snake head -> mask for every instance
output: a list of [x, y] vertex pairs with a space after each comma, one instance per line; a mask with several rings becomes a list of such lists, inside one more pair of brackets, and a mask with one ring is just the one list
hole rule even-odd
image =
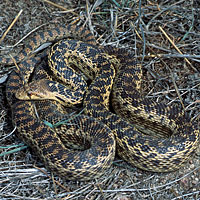
[[30, 83], [25, 85], [19, 89], [17, 91], [15, 94], [16, 98], [22, 100], [41, 100], [48, 99], [48, 95], [44, 87], [43, 86], [43, 80], [39, 80], [41, 81], [34, 81]]
[[32, 82], [17, 90], [17, 91], [15, 94], [16, 98], [22, 100], [46, 100], [46, 99], [50, 100], [54, 100], [65, 106], [72, 106], [76, 104], [80, 104], [82, 101], [82, 96], [71, 96], [73, 92], [72, 91], [70, 88], [64, 86], [64, 85], [56, 83], [56, 82], [45, 79], [41, 79], [41, 80]]

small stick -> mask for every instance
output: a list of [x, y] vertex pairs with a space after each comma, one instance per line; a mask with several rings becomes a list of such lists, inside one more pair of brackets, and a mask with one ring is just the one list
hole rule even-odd
[[20, 75], [20, 78], [23, 83], [23, 85], [25, 85], [25, 81], [23, 75], [22, 77], [20, 69], [15, 59], [12, 55], [10, 55], [11, 59], [12, 59], [14, 64], [18, 71]]
[[[162, 27], [159, 26], [159, 28], [161, 31], [169, 41], [180, 54], [183, 54], [180, 50], [174, 43], [164, 30], [163, 31]], [[187, 63], [191, 66], [193, 70], [197, 71], [192, 65], [190, 62], [187, 58], [184, 58]]]
[[[61, 184], [59, 181], [53, 180], [54, 184], [55, 183], [65, 190], [65, 191], [70, 192], [70, 189]], [[48, 177], [51, 179], [52, 179], [52, 177], [48, 175], [48, 173], [42, 169], [34, 165], [34, 169], [35, 168], [39, 170], [43, 173]]]
[[73, 13], [75, 15], [76, 15], [78, 14], [72, 11], [75, 9], [72, 9], [70, 10], [62, 6], [48, 0], [42, 0], [45, 2], [51, 5], [61, 9], [65, 11], [67, 11]]
[[20, 70], [19, 66], [18, 66], [16, 61], [12, 55], [10, 55], [11, 59], [12, 59], [14, 64], [19, 72], [20, 72]]
[[51, 5], [66, 11], [68, 10], [64, 7], [55, 3], [48, 0], [42, 0], [45, 2]]
[[0, 40], [0, 44], [1, 43], [9, 31], [13, 26], [18, 19], [22, 12], [23, 12], [22, 8], [20, 11], [13, 21], [3, 35]]

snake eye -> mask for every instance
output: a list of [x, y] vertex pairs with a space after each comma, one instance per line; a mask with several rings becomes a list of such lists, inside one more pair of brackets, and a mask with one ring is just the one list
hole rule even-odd
[[33, 95], [32, 92], [28, 91], [27, 94], [28, 97], [31, 97]]

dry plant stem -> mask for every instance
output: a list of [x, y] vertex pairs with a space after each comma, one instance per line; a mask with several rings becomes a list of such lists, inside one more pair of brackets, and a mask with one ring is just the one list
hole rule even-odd
[[182, 177], [175, 180], [167, 183], [163, 185], [156, 186], [147, 188], [143, 188], [131, 189], [121, 189], [109, 190], [105, 190], [99, 191], [101, 190], [94, 190], [97, 192], [102, 192], [102, 191], [106, 193], [109, 192], [107, 193], [114, 192], [127, 192], [142, 191], [157, 190], [161, 188], [168, 187], [173, 187], [173, 184], [183, 179], [191, 174], [195, 171], [199, 170], [200, 168], [200, 167], [198, 167], [188, 173], [182, 176]]
[[[161, 58], [188, 58], [192, 60], [196, 59], [195, 61], [198, 62], [200, 62], [200, 60], [197, 60], [196, 58], [200, 59], [200, 55], [196, 55], [182, 54], [154, 54], [156, 55], [152, 54], [150, 55], [145, 55], [145, 58], [158, 58], [156, 57]], [[141, 56], [136, 56], [137, 58], [141, 58]], [[146, 45], [150, 46], [149, 44]]]
[[146, 28], [148, 31], [151, 24], [152, 24], [154, 20], [164, 12], [168, 10], [174, 6], [178, 4], [180, 4], [184, 2], [186, 0], [183, 0], [179, 1], [171, 5], [165, 9], [160, 11], [160, 7], [159, 9], [157, 4], [157, 7], [160, 12], [155, 15], [148, 23], [146, 26]]
[[[20, 69], [16, 61], [12, 55], [9, 56], [12, 58], [13, 62], [19, 73], [20, 73]], [[21, 79], [24, 84], [25, 84], [25, 81], [23, 76], [20, 76]]]
[[45, 2], [51, 5], [66, 11], [68, 10], [66, 8], [55, 3], [51, 1], [47, 0], [42, 0]]
[[[170, 38], [167, 34], [162, 28], [162, 27], [159, 26], [159, 28], [161, 31], [169, 41], [180, 54], [182, 54], [182, 52], [180, 50]], [[193, 70], [197, 72], [197, 69], [195, 69], [187, 58], [184, 58], [186, 62], [190, 65]]]
[[16, 61], [12, 55], [9, 56], [12, 58], [14, 64], [19, 72], [20, 72], [20, 70], [19, 66], [18, 66]]
[[91, 7], [88, 6], [90, 5], [88, 0], [86, 0], [86, 11], [87, 15], [86, 13], [86, 19], [84, 25], [85, 26], [88, 21], [89, 29], [90, 30], [93, 35], [94, 33], [94, 27], [93, 29], [91, 18], [92, 18], [92, 14], [96, 4], [96, 1], [95, 4]]
[[14, 48], [15, 47], [25, 39], [34, 32], [35, 32], [42, 27], [48, 24], [46, 23], [47, 24], [43, 24], [37, 27], [32, 30], [22, 38], [16, 43], [12, 46]]
[[[170, 71], [172, 80], [175, 88], [175, 90], [177, 94], [183, 108], [185, 111], [185, 107], [182, 99], [178, 88], [173, 75], [172, 71], [162, 59], [160, 60], [165, 64], [169, 71]], [[162, 32], [170, 42], [181, 55], [183, 55], [182, 53], [174, 43], [165, 32], [162, 28], [162, 27], [159, 26], [159, 27]], [[140, 39], [142, 42], [143, 40], [142, 38], [136, 29], [135, 30], [135, 31], [137, 35]], [[188, 59], [186, 58], [184, 58], [188, 63], [192, 66]], [[154, 52], [151, 48], [150, 50]], [[157, 56], [156, 54], [153, 56]], [[194, 69], [196, 70], [195, 67]]]
[[23, 11], [22, 8], [20, 11], [13, 21], [3, 35], [0, 40], [0, 45], [1, 43], [9, 31], [14, 25], [20, 16]]
[[71, 10], [64, 8], [66, 7], [64, 7], [53, 2], [48, 0], [42, 0], [45, 2], [53, 6], [68, 12], [72, 13], [72, 14], [77, 16], [77, 13], [73, 12], [74, 9], [69, 9]]
[[[60, 183], [59, 181], [53, 180], [56, 184], [63, 188], [65, 191], [70, 192], [69, 188], [67, 188]], [[52, 179], [52, 177], [48, 175], [48, 173], [42, 169], [36, 166], [33, 167], [39, 170], [51, 179]]]
[[[179, 99], [184, 110], [185, 112], [185, 107], [182, 99], [178, 88], [174, 78], [174, 76], [171, 69], [169, 68], [167, 64], [165, 64], [170, 72], [172, 80], [173, 81], [174, 87]], [[164, 62], [163, 60], [162, 62]]]

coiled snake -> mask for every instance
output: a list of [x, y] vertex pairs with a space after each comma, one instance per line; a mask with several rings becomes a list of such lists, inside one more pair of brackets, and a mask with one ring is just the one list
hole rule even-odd
[[[93, 79], [84, 97], [83, 106], [85, 115], [76, 116], [72, 119], [68, 119], [68, 123], [61, 126], [60, 130], [66, 130], [66, 135], [56, 133], [57, 128], [51, 129], [39, 119], [35, 113], [34, 105], [37, 101], [27, 101], [16, 99], [15, 95], [19, 88], [23, 87], [24, 83], [20, 76], [24, 76], [24, 80], [27, 80], [34, 69], [34, 66], [41, 58], [33, 57], [20, 63], [20, 72], [14, 70], [10, 76], [7, 85], [7, 98], [12, 110], [12, 119], [17, 128], [19, 137], [33, 149], [44, 162], [46, 166], [59, 175], [68, 179], [75, 180], [88, 180], [99, 176], [111, 165], [115, 155], [115, 140], [116, 146], [117, 154], [127, 162], [144, 170], [158, 172], [166, 172], [176, 170], [188, 160], [197, 147], [199, 140], [199, 131], [196, 123], [191, 121], [187, 115], [181, 112], [175, 107], [167, 106], [161, 103], [157, 103], [144, 98], [140, 92], [140, 88], [142, 76], [141, 66], [135, 63], [133, 55], [126, 50], [109, 47], [99, 47], [96, 43], [92, 34], [79, 26], [70, 24], [66, 27], [62, 27], [43, 33], [38, 34], [30, 41], [28, 47], [18, 56], [14, 58], [17, 62], [21, 61], [43, 43], [47, 41], [57, 40], [66, 37], [72, 37], [75, 39], [81, 39], [83, 42], [75, 40], [61, 40], [54, 45], [49, 55], [49, 62], [52, 70], [59, 76], [65, 72], [59, 72], [61, 66], [65, 65], [68, 59], [84, 72], [88, 78]], [[67, 144], [71, 138], [72, 143], [83, 143], [87, 146], [85, 150], [79, 151], [75, 150], [71, 150], [63, 143], [62, 138]], [[160, 138], [145, 134], [150, 132], [172, 132], [170, 137]], [[10, 64], [13, 61], [0, 56], [0, 63]], [[37, 97], [33, 91], [29, 91], [27, 96], [30, 98]], [[110, 112], [110, 99], [112, 95], [112, 106], [116, 113]], [[48, 107], [51, 103], [44, 101], [41, 107]], [[63, 104], [62, 97], [58, 97], [57, 100]], [[60, 120], [59, 116], [55, 116], [56, 120]], [[71, 92], [74, 95], [80, 92]], [[73, 80], [73, 75], [68, 79]]]

